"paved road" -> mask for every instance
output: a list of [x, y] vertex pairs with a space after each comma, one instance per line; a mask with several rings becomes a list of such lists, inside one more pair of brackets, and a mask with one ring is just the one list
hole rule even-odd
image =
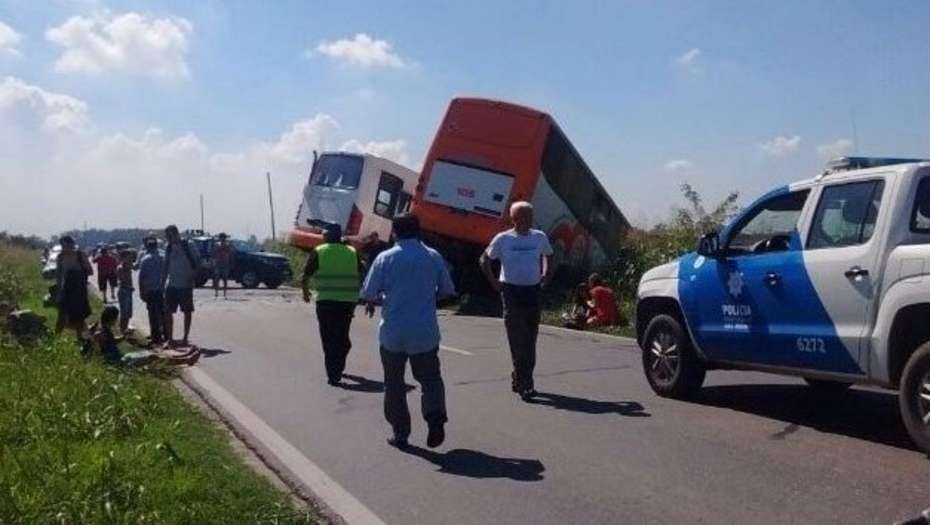
[[[294, 290], [234, 290], [227, 301], [213, 299], [211, 291], [197, 291], [193, 341], [213, 351], [199, 366], [387, 523], [523, 524], [604, 523], [685, 523], [886, 524], [930, 506], [930, 461], [912, 448], [897, 417], [895, 396], [879, 390], [859, 389], [834, 397], [815, 394], [796, 379], [742, 372], [713, 372], [696, 403], [656, 398], [643, 378], [636, 347], [616, 339], [544, 328], [540, 336], [537, 384], [540, 401], [526, 405], [509, 392], [509, 361], [500, 320], [446, 315], [440, 317], [446, 350], [441, 351], [450, 415], [447, 443], [435, 451], [419, 447], [403, 454], [383, 442], [389, 431], [382, 418], [376, 321], [359, 314], [352, 327], [354, 346], [347, 371], [359, 379], [343, 390], [326, 386], [313, 308], [302, 303]], [[415, 445], [425, 442], [425, 427], [418, 418], [417, 392], [411, 392]]]

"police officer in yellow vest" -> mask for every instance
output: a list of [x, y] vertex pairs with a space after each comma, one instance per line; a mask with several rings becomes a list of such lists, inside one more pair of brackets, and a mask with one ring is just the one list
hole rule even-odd
[[317, 291], [316, 310], [325, 360], [325, 366], [330, 386], [340, 386], [347, 356], [351, 347], [350, 326], [359, 297], [360, 277], [364, 274], [363, 267], [354, 248], [343, 242], [341, 227], [337, 224], [329, 224], [325, 229], [324, 242], [309, 254], [302, 278], [303, 298], [305, 302], [310, 302], [310, 281], [312, 276]]

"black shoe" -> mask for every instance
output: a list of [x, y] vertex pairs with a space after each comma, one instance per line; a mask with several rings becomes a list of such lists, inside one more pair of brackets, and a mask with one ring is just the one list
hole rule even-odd
[[430, 425], [426, 443], [428, 448], [435, 448], [439, 446], [444, 442], [445, 439], [444, 424], [436, 424], [434, 425]]
[[329, 378], [327, 382], [328, 382], [329, 385], [334, 387], [338, 387], [342, 386], [341, 378], [338, 379], [334, 378]]
[[525, 402], [531, 402], [538, 393], [532, 388], [522, 391], [520, 394], [521, 399]]
[[407, 437], [395, 436], [390, 437], [386, 440], [389, 445], [398, 449], [403, 450], [409, 448]]

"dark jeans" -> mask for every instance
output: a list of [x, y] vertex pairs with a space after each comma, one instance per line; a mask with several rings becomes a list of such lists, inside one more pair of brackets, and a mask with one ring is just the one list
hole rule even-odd
[[324, 355], [326, 372], [329, 379], [333, 381], [340, 381], [345, 368], [347, 357], [352, 345], [349, 334], [356, 303], [352, 302], [332, 301], [317, 301], [316, 310]]
[[513, 364], [512, 387], [515, 392], [523, 392], [534, 388], [533, 373], [536, 361], [536, 344], [541, 313], [540, 296], [540, 286], [520, 286], [504, 284], [502, 292], [502, 298], [504, 309], [504, 320]]
[[406, 397], [405, 373], [407, 360], [409, 359], [414, 378], [419, 382], [421, 391], [421, 410], [424, 420], [430, 425], [443, 424], [447, 421], [444, 388], [438, 355], [438, 348], [428, 352], [416, 354], [409, 354], [402, 352], [392, 352], [382, 347], [380, 352], [384, 371], [385, 394], [384, 405], [385, 418], [392, 427], [395, 436], [406, 438], [411, 432], [411, 420]]
[[150, 330], [150, 337], [153, 342], [161, 342], [165, 340], [164, 325], [164, 317], [165, 313], [164, 300], [164, 293], [161, 289], [156, 291], [149, 291], [142, 295], [142, 299], [146, 305]]

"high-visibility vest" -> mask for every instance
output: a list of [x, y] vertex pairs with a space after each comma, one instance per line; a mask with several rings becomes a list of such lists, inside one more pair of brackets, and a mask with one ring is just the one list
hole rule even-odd
[[354, 248], [340, 243], [326, 243], [314, 248], [318, 258], [318, 269], [315, 276], [315, 285], [317, 292], [317, 301], [324, 301], [357, 302], [359, 297], [359, 284], [358, 257]]

